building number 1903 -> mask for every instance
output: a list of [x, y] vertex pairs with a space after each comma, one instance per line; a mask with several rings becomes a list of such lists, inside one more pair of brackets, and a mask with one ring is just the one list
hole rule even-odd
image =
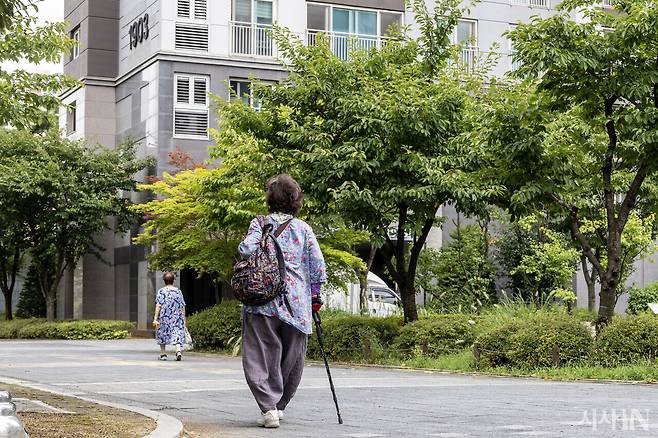
[[130, 49], [136, 48], [139, 44], [148, 39], [149, 35], [149, 14], [145, 14], [133, 23], [132, 23], [129, 29], [130, 43]]

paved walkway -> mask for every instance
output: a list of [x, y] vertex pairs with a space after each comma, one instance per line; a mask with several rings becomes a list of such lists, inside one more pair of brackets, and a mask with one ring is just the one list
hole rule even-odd
[[288, 410], [286, 419], [280, 430], [266, 430], [254, 427], [258, 410], [245, 384], [239, 359], [203, 354], [187, 354], [182, 362], [159, 362], [155, 360], [157, 349], [152, 340], [127, 340], [118, 341], [0, 341], [0, 376], [30, 381], [93, 398], [161, 411], [180, 419], [200, 437], [445, 437], [653, 437], [658, 436], [658, 386], [546, 382], [539, 380], [461, 376], [428, 372], [336, 367], [333, 372], [345, 425], [338, 426], [324, 367], [307, 366], [300, 389]]

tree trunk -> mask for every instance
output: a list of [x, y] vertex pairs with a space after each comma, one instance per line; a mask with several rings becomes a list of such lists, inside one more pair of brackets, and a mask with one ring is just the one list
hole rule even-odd
[[585, 255], [581, 255], [581, 263], [584, 279], [586, 283], [588, 292], [587, 297], [587, 306], [589, 311], [591, 312], [595, 311], [595, 290], [596, 280], [597, 276], [596, 269], [592, 268], [591, 271], [588, 268], [587, 262], [587, 258]]
[[415, 290], [414, 283], [413, 279], [407, 279], [404, 285], [404, 289], [401, 290], [402, 294], [403, 307], [404, 313], [404, 320], [405, 324], [411, 322], [418, 320], [417, 306], [415, 300]]
[[616, 299], [617, 281], [613, 279], [608, 275], [609, 278], [604, 279], [601, 283], [601, 288], [599, 297], [600, 299], [597, 323], [596, 322], [598, 328], [609, 323], [613, 319]]
[[366, 271], [359, 274], [360, 296], [359, 298], [360, 302], [360, 312], [361, 316], [369, 314], [368, 298], [367, 281], [367, 276], [373, 264], [376, 251], [375, 247], [371, 243], [368, 257]]
[[56, 301], [55, 297], [46, 297], [47, 316], [47, 320], [50, 321], [54, 321], [56, 316]]
[[360, 272], [358, 276], [359, 282], [360, 291], [359, 296], [359, 311], [360, 315], [365, 316], [369, 315], [369, 309], [367, 297], [367, 275], [368, 271], [366, 270]]
[[591, 275], [591, 280], [587, 283], [588, 297], [588, 311], [594, 312], [596, 308], [596, 271], [593, 271]]
[[7, 291], [3, 290], [4, 299], [5, 305], [5, 319], [8, 320], [12, 320], [13, 318], [12, 307], [12, 297], [13, 293], [12, 289]]

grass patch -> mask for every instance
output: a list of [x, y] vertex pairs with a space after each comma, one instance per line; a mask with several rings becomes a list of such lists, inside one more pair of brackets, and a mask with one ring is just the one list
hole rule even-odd
[[156, 425], [154, 420], [132, 412], [97, 405], [74, 398], [61, 396], [16, 385], [2, 385], [2, 389], [10, 390], [13, 398], [24, 398], [41, 401], [51, 406], [75, 413], [71, 414], [32, 412], [19, 412], [18, 416], [23, 421], [30, 438], [72, 438], [105, 437], [138, 438], [147, 435], [154, 430]]

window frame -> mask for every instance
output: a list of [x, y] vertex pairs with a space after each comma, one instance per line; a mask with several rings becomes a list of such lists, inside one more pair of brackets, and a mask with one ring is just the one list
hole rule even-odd
[[73, 60], [77, 59], [80, 55], [80, 25], [77, 26], [71, 30], [71, 38], [75, 43], [71, 49], [71, 60]]
[[[172, 120], [172, 138], [195, 140], [209, 140], [210, 116], [210, 104], [208, 95], [210, 91], [210, 77], [206, 75], [190, 73], [181, 73], [174, 73], [173, 103]], [[176, 114], [178, 109], [189, 112], [201, 114], [205, 114], [207, 118], [207, 128], [205, 134], [201, 136], [186, 134], [178, 134], [176, 131]], [[197, 104], [194, 103], [194, 95], [195, 81], [202, 78], [205, 82], [205, 105]], [[179, 78], [187, 78], [189, 86], [188, 99], [188, 103], [178, 103], [178, 86]]]
[[451, 40], [452, 44], [460, 44], [457, 40], [458, 36], [458, 26], [459, 22], [466, 22], [474, 24], [473, 29], [474, 38], [472, 42], [465, 46], [471, 48], [479, 48], [479, 34], [478, 36], [479, 31], [478, 20], [470, 18], [460, 18], [451, 35]]
[[[253, 96], [253, 81], [245, 78], [235, 77], [229, 77], [229, 103], [232, 99], [236, 99], [233, 95], [233, 90], [232, 83], [244, 83], [249, 84], [249, 100], [248, 105], [257, 111], [261, 111], [262, 107], [259, 100]], [[245, 103], [240, 94], [238, 94], [237, 98], [241, 100]]]
[[77, 133], [77, 101], [74, 100], [70, 103], [66, 105], [66, 136], [69, 137]]
[[[318, 2], [306, 2], [306, 28], [307, 32], [318, 33], [322, 32], [327, 33], [343, 35], [383, 38], [388, 38], [383, 34], [381, 32], [381, 13], [396, 14], [400, 16], [400, 28], [402, 29], [405, 25], [405, 16], [404, 12], [397, 11], [386, 9], [380, 9], [357, 7], [342, 5], [337, 5]], [[377, 31], [376, 35], [369, 35], [356, 33], [335, 32], [333, 29], [333, 9], [341, 9], [376, 13], [377, 19], [376, 27]], [[327, 25], [327, 29], [313, 29], [308, 27], [308, 5], [327, 7], [328, 8], [326, 17]]]

